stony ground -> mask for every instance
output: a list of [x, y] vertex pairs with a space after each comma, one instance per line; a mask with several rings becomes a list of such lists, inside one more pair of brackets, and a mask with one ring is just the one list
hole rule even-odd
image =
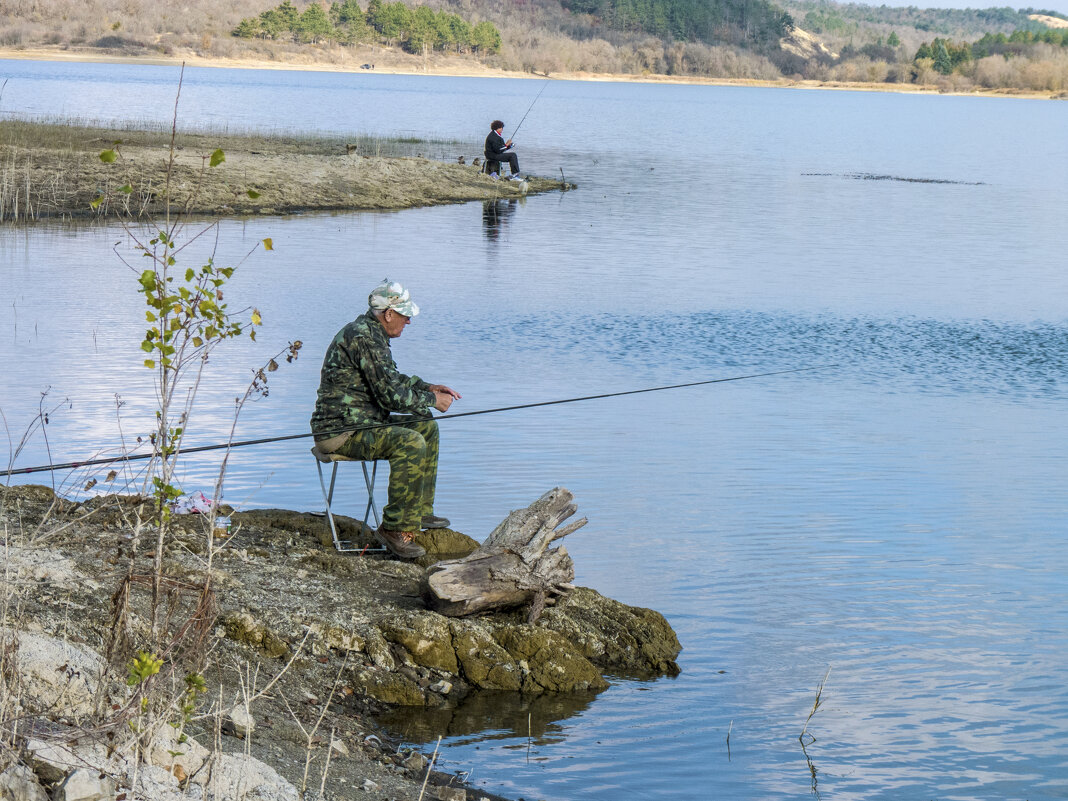
[[[247, 750], [298, 787], [325, 788], [325, 798], [405, 799], [418, 799], [427, 775], [426, 754], [398, 750], [376, 723], [406, 706], [437, 709], [452, 728], [466, 726], [461, 703], [482, 697], [482, 690], [510, 691], [509, 698], [567, 698], [585, 703], [606, 685], [601, 673], [646, 676], [677, 673], [678, 641], [664, 619], [653, 611], [628, 607], [582, 587], [530, 626], [522, 609], [474, 619], [447, 619], [426, 610], [421, 598], [422, 567], [448, 554], [470, 552], [477, 544], [458, 532], [423, 533], [420, 541], [430, 552], [419, 565], [375, 555], [340, 554], [333, 549], [324, 518], [277, 509], [234, 513], [229, 537], [210, 537], [200, 516], [180, 516], [164, 546], [163, 571], [172, 590], [166, 605], [168, 630], [175, 631], [183, 620], [203, 619], [208, 694], [188, 729], [200, 743], [228, 751]], [[135, 543], [137, 499], [104, 495], [82, 504], [57, 499], [47, 487], [0, 487], [0, 529], [5, 543], [4, 630], [44, 636], [104, 655], [113, 632], [115, 593], [128, 573], [151, 576], [156, 542], [147, 535]], [[223, 713], [254, 688], [259, 690], [277, 680], [250, 708], [256, 726], [245, 740], [222, 723]], [[147, 637], [148, 585], [133, 584], [127, 650], [132, 654]], [[462, 785], [460, 777], [433, 772], [426, 798], [477, 799], [491, 795]], [[191, 605], [210, 576], [212, 609], [199, 617]], [[364, 543], [367, 534], [357, 521], [341, 517], [343, 535]], [[126, 663], [118, 658], [114, 673], [125, 676]]]
[[[563, 181], [531, 176], [525, 183], [491, 179], [473, 164], [478, 149], [445, 143], [380, 140], [182, 134], [178, 140], [168, 182], [170, 132], [125, 131], [4, 121], [0, 123], [0, 221], [88, 217], [121, 213], [137, 216], [162, 214], [169, 194], [172, 212], [182, 210], [196, 215], [237, 216], [325, 211], [390, 210], [477, 200], [490, 200], [574, 188]], [[109, 164], [100, 160], [100, 153], [114, 149], [118, 158]], [[226, 160], [211, 168], [211, 154], [221, 149]]]

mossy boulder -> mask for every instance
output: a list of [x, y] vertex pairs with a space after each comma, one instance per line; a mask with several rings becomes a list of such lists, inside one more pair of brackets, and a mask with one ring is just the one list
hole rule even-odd
[[482, 689], [519, 691], [522, 687], [523, 673], [506, 649], [497, 642], [487, 627], [476, 621], [450, 619], [453, 643], [463, 677], [474, 686]]
[[290, 648], [284, 640], [261, 623], [255, 620], [249, 612], [234, 612], [224, 616], [221, 621], [227, 637], [232, 640], [258, 648], [267, 656], [273, 658], [281, 658], [290, 655]]
[[615, 673], [643, 676], [678, 675], [679, 669], [675, 660], [682, 649], [676, 634], [663, 616], [654, 610], [626, 605], [601, 595], [594, 590], [580, 587], [575, 589], [563, 602], [545, 611], [539, 621], [539, 625], [560, 634], [594, 664]]
[[499, 628], [495, 637], [524, 671], [523, 690], [530, 692], [570, 692], [584, 690], [602, 690], [608, 688], [608, 684], [597, 669], [563, 635], [538, 627], [524, 624]]
[[427, 704], [427, 695], [419, 683], [403, 673], [391, 671], [371, 670], [357, 670], [349, 677], [354, 690], [384, 703], [399, 706], [423, 706]]
[[[424, 566], [428, 566], [444, 558], [458, 558], [474, 552], [479, 546], [478, 542], [472, 538], [460, 532], [448, 528], [424, 530], [416, 534], [415, 541], [427, 550], [427, 557], [432, 557]], [[419, 560], [421, 565], [426, 557]]]
[[400, 646], [406, 651], [411, 663], [419, 666], [446, 671], [451, 674], [457, 674], [458, 664], [448, 620], [442, 616], [428, 612], [409, 612], [395, 619], [382, 623], [379, 627], [385, 639]]

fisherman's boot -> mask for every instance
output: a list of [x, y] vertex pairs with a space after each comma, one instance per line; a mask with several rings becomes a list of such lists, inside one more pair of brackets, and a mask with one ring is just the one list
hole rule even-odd
[[450, 527], [450, 521], [446, 518], [432, 514], [422, 516], [421, 521], [421, 525], [423, 529], [442, 529]]
[[374, 533], [376, 540], [386, 547], [390, 552], [399, 557], [408, 559], [421, 557], [426, 553], [425, 549], [414, 542], [414, 533], [409, 531], [394, 531], [379, 527]]

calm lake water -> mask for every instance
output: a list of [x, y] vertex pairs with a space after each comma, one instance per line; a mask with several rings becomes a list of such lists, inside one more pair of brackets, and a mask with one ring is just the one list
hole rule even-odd
[[[576, 180], [578, 191], [486, 205], [479, 203], [387, 214], [314, 215], [223, 223], [218, 260], [236, 262], [259, 238], [273, 237], [275, 252], [254, 254], [236, 273], [228, 298], [259, 307], [266, 322], [258, 342], [220, 349], [190, 428], [203, 444], [222, 436], [249, 371], [295, 338], [306, 343], [299, 361], [272, 374], [270, 395], [241, 416], [239, 439], [305, 430], [326, 345], [383, 276], [407, 282], [423, 311], [393, 348], [402, 369], [458, 388], [462, 411], [816, 365], [824, 370], [444, 422], [438, 510], [479, 540], [504, 516], [557, 484], [570, 488], [591, 524], [567, 540], [581, 585], [666, 614], [684, 644], [678, 679], [616, 681], [596, 698], [481, 699], [454, 713], [407, 717], [395, 725], [413, 743], [442, 742], [444, 765], [499, 793], [545, 799], [1043, 799], [1068, 798], [1068, 496], [1068, 379], [1064, 214], [1068, 204], [1068, 104], [1044, 101], [735, 88], [551, 82], [517, 137], [524, 170]], [[0, 406], [15, 442], [40, 405], [51, 410], [47, 444], [56, 460], [82, 459], [118, 444], [117, 393], [126, 437], [148, 430], [153, 397], [138, 347], [143, 326], [126, 237], [114, 227], [0, 229]], [[464, 140], [453, 155], [475, 156], [494, 116], [514, 126], [543, 85], [536, 81], [195, 69], [186, 71], [180, 117], [191, 126], [427, 135]], [[179, 72], [173, 68], [0, 61], [1, 113], [168, 122]], [[304, 441], [235, 452], [225, 496], [236, 505], [320, 509], [316, 474]], [[190, 459], [183, 476], [187, 490], [209, 487], [215, 460]], [[17, 459], [21, 467], [49, 460], [39, 435]], [[809, 722], [805, 750], [798, 739], [828, 668], [822, 706]], [[361, 504], [355, 478], [340, 489], [342, 507]]]

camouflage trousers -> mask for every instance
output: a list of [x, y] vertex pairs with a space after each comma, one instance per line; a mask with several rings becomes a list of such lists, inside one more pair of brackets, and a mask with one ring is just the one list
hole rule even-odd
[[439, 434], [437, 422], [431, 418], [412, 415], [392, 415], [390, 421], [396, 421], [397, 425], [355, 432], [333, 452], [355, 459], [388, 459], [390, 469], [387, 503], [382, 511], [382, 525], [385, 529], [400, 531], [418, 531], [421, 527], [421, 517], [433, 514], [439, 450]]

